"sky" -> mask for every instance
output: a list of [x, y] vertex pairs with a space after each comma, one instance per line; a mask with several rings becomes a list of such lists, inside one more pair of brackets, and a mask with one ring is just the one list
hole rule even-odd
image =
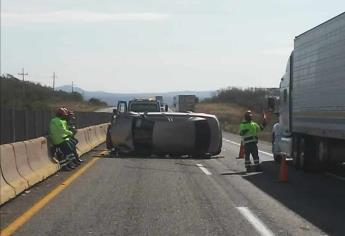
[[8, 73], [17, 76], [23, 67], [28, 74], [24, 79], [51, 86], [53, 71], [57, 75], [56, 86], [71, 84], [92, 91], [122, 92], [161, 92], [187, 90], [215, 90], [229, 86], [244, 87], [278, 87], [280, 79], [284, 73], [287, 60], [293, 48], [294, 37], [319, 24], [345, 11], [345, 0], [326, 1], [322, 0], [211, 0], [104, 0], [100, 1], [88, 0], [1, 0], [1, 74]]

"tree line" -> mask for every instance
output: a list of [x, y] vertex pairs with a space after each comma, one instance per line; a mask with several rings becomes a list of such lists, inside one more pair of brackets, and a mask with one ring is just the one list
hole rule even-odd
[[214, 96], [210, 98], [204, 100], [204, 102], [213, 102], [230, 103], [245, 107], [256, 112], [260, 112], [267, 109], [267, 96], [276, 96], [280, 93], [278, 88], [247, 88], [229, 87], [222, 89], [218, 90]]
[[0, 76], [1, 107], [8, 108], [20, 108], [40, 110], [48, 110], [52, 108], [57, 104], [68, 102], [78, 102], [82, 103], [85, 102], [90, 103], [90, 105], [102, 106], [106, 106], [106, 103], [96, 98], [92, 98], [88, 101], [84, 101], [83, 97], [80, 93], [76, 92], [67, 92], [59, 90], [55, 91], [50, 87], [28, 81], [23, 81], [9, 74]]

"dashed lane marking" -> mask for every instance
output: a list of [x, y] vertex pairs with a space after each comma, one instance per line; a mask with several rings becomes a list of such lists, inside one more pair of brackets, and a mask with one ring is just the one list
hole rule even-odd
[[245, 207], [236, 207], [237, 209], [248, 221], [257, 231], [260, 235], [265, 236], [274, 236], [274, 233], [253, 213], [252, 212], [249, 208]]
[[[225, 141], [231, 143], [235, 145], [239, 146], [242, 144], [226, 139], [222, 139]], [[259, 150], [260, 153], [273, 157], [273, 155], [274, 154], [270, 153], [263, 151]]]
[[[7, 227], [0, 231], [0, 235], [2, 236], [6, 236], [11, 235], [16, 231], [23, 225], [28, 221], [45, 206], [52, 200], [61, 192], [71, 184], [75, 180], [79, 177], [87, 170], [98, 160], [100, 159], [99, 157], [95, 157], [92, 159], [63, 182], [45, 196], [40, 200], [34, 204], [34, 205], [15, 220], [7, 226]], [[104, 154], [108, 151], [104, 151], [99, 154], [102, 155]]]
[[212, 173], [201, 164], [197, 164], [196, 166], [200, 168], [206, 175], [212, 175]]
[[[335, 178], [342, 181], [345, 181], [345, 177], [341, 176], [339, 176], [335, 174], [328, 172], [326, 172], [325, 175]], [[240, 146], [240, 143], [235, 142], [228, 139], [223, 138], [224, 141], [231, 143], [235, 145]], [[259, 152], [267, 155], [273, 157], [273, 155], [274, 154], [270, 153], [263, 151], [259, 150]], [[292, 161], [292, 158], [288, 158], [285, 160], [289, 161]]]

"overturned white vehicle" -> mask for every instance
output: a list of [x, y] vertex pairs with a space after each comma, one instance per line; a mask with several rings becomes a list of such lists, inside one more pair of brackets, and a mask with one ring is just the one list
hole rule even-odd
[[150, 112], [140, 113], [128, 111], [122, 108], [122, 112], [118, 110], [108, 130], [107, 139], [107, 148], [114, 150], [118, 153], [123, 154], [165, 155], [178, 156], [188, 155], [197, 157], [218, 155], [221, 151], [222, 145], [222, 134], [218, 119], [213, 115], [198, 113], [184, 113], [162, 112]]

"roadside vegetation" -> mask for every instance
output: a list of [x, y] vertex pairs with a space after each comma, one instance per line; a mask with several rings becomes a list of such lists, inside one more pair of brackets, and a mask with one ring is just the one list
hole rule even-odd
[[239, 134], [239, 126], [243, 118], [244, 113], [248, 110], [252, 110], [254, 117], [254, 121], [261, 123], [263, 118], [263, 112], [265, 111], [268, 123], [264, 131], [260, 133], [259, 138], [267, 141], [271, 141], [271, 133], [273, 124], [277, 121], [277, 117], [268, 112], [267, 111], [267, 95], [278, 95], [278, 89], [251, 88], [243, 89], [231, 87], [228, 88], [219, 90], [212, 98], [206, 99], [196, 105], [196, 112], [203, 112], [213, 114], [217, 116], [221, 124], [222, 129], [229, 132]]
[[40, 84], [27, 81], [23, 81], [11, 75], [4, 76], [0, 76], [1, 90], [1, 108], [11, 108], [37, 110], [50, 110], [62, 106], [66, 107], [75, 111], [92, 111], [107, 106], [106, 103], [95, 98], [85, 101], [80, 93], [76, 92], [71, 93], [62, 91], [54, 91], [51, 87], [43, 86]]

